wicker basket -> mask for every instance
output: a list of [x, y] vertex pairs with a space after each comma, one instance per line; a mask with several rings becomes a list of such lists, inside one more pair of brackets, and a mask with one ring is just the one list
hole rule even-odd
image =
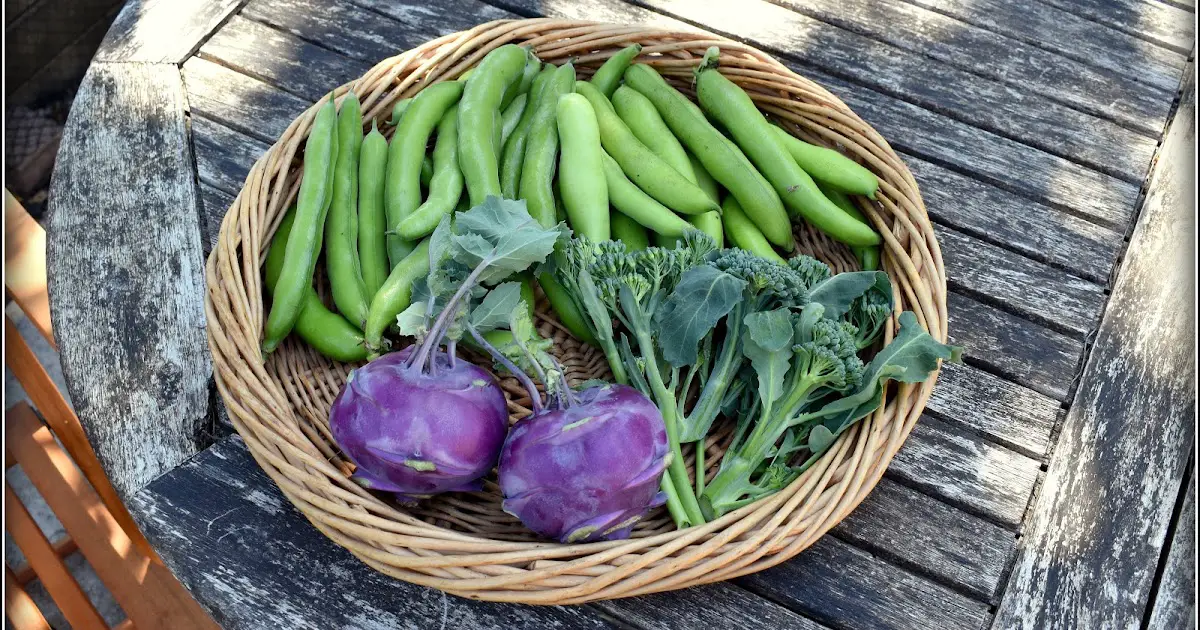
[[[564, 546], [539, 540], [503, 511], [493, 477], [479, 493], [450, 493], [407, 510], [349, 480], [353, 465], [343, 458], [329, 435], [328, 410], [352, 366], [330, 362], [292, 338], [264, 363], [258, 348], [265, 316], [260, 266], [272, 233], [299, 186], [299, 155], [319, 103], [297, 118], [253, 168], [222, 225], [218, 244], [207, 262], [206, 314], [217, 384], [233, 423], [257, 461], [290, 500], [321, 531], [375, 569], [397, 578], [475, 599], [538, 604], [566, 604], [646, 594], [727, 579], [773, 566], [799, 553], [846, 516], [870, 492], [922, 412], [935, 380], [916, 386], [891, 384], [883, 407], [841, 438], [822, 460], [783, 491], [702, 526], [677, 531], [662, 507], [640, 523], [630, 540]], [[878, 201], [862, 208], [885, 238], [883, 261], [902, 309], [911, 310], [936, 339], [946, 340], [945, 276], [940, 252], [914, 179], [883, 138], [830, 93], [758, 50], [711, 34], [559, 20], [496, 21], [440, 38], [380, 63], [361, 78], [334, 91], [336, 98], [353, 89], [361, 98], [366, 122], [385, 119], [394, 102], [433, 82], [455, 78], [495, 47], [508, 42], [529, 43], [543, 60], [560, 63], [573, 57], [581, 77], [587, 76], [612, 53], [635, 41], [645, 46], [639, 60], [654, 65], [676, 86], [689, 92], [691, 71], [709, 45], [721, 46], [721, 71], [746, 89], [764, 111], [786, 122], [792, 132], [809, 141], [839, 147], [875, 171], [882, 181]], [[541, 304], [538, 309], [540, 331], [552, 338], [573, 382], [609, 375], [602, 354], [570, 337]], [[855, 265], [846, 248], [803, 226], [797, 226], [799, 249], [846, 271]], [[712, 477], [731, 432], [727, 422], [707, 440], [707, 475]], [[513, 379], [502, 379], [513, 420], [527, 414], [529, 401]]]

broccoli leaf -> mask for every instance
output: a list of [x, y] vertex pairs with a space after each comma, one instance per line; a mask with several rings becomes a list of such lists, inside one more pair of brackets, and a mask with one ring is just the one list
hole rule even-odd
[[869, 290], [882, 284], [886, 284], [890, 296], [890, 282], [886, 273], [879, 271], [870, 272], [851, 272], [836, 274], [810, 288], [809, 301], [825, 305], [825, 316], [834, 319], [841, 319], [849, 309], [851, 303]]
[[700, 340], [710, 333], [721, 318], [725, 317], [743, 297], [746, 282], [706, 264], [687, 269], [670, 296], [657, 310], [655, 317], [659, 345], [663, 358], [676, 368], [697, 362], [697, 348]]
[[750, 361], [758, 377], [760, 399], [765, 408], [775, 402], [782, 394], [784, 378], [788, 370], [792, 354], [793, 331], [790, 312], [786, 308], [777, 310], [748, 314], [745, 318], [745, 329], [742, 349], [744, 354]]
[[510, 321], [514, 308], [523, 304], [520, 292], [521, 288], [520, 282], [506, 282], [493, 288], [472, 311], [470, 317], [471, 325], [481, 332], [485, 332], [506, 326]]

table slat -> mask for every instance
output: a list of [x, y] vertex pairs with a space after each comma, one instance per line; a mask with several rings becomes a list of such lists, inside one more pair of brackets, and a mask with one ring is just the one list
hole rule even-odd
[[996, 627], [1137, 627], [1142, 621], [1193, 440], [1195, 404], [1195, 333], [1193, 242], [1182, 235], [1194, 234], [1195, 86], [1190, 80], [1148, 186], [1145, 203], [1077, 392], [1023, 538], [1023, 547], [996, 618]]
[[1170, 49], [1184, 55], [1189, 54], [1196, 41], [1193, 24], [1194, 16], [1191, 12], [1176, 6], [1152, 0], [1041, 0], [1046, 3], [1124, 32], [1132, 34], [1147, 41]]
[[926, 410], [951, 424], [959, 424], [986, 436], [991, 440], [1031, 457], [1038, 458], [1047, 452], [1051, 433], [1061, 404], [1052, 398], [969, 365], [945, 363], [942, 367], [936, 386]]
[[198, 194], [184, 116], [185, 98], [177, 67], [163, 64], [95, 63], [83, 81], [64, 132], [51, 188], [48, 227], [48, 276], [51, 311], [62, 362], [74, 406], [96, 452], [117, 491], [126, 496], [202, 449], [209, 404], [210, 359], [204, 333], [202, 248], [199, 226]]
[[198, 45], [241, 4], [241, 0], [129, 0], [117, 16], [96, 55], [96, 61], [123, 61], [179, 64], [191, 55]]
[[1148, 624], [1148, 630], [1173, 630], [1196, 625], [1196, 521], [1194, 469], [1186, 487], [1185, 496], [1175, 528]]

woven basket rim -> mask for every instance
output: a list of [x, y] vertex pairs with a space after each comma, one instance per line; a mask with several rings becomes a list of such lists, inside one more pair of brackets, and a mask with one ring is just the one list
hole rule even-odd
[[[234, 425], [259, 465], [316, 528], [371, 566], [394, 577], [476, 599], [543, 604], [575, 603], [675, 589], [729, 578], [766, 568], [794, 556], [836, 525], [867, 496], [914, 425], [932, 392], [937, 373], [922, 385], [890, 384], [881, 409], [845, 434], [816, 465], [782, 491], [704, 525], [625, 540], [580, 544], [498, 540], [421, 520], [355, 485], [322, 448], [320, 428], [300, 416], [317, 414], [311, 400], [321, 381], [309, 368], [297, 368], [301, 385], [282, 383], [257, 351], [265, 314], [259, 268], [274, 229], [298, 187], [297, 158], [316, 110], [330, 98], [339, 99], [352, 89], [361, 97], [364, 124], [388, 115], [394, 102], [440, 80], [456, 77], [495, 47], [508, 42], [530, 43], [543, 59], [558, 62], [572, 57], [581, 71], [593, 68], [621, 47], [636, 41], [644, 45], [639, 61], [651, 63], [670, 78], [694, 66], [707, 46], [722, 48], [721, 71], [747, 89], [762, 110], [775, 116], [805, 140], [837, 146], [875, 172], [882, 181], [877, 203], [862, 208], [884, 238], [884, 268], [892, 279], [897, 300], [939, 341], [947, 341], [946, 284], [942, 255], [914, 178], [885, 140], [834, 95], [752, 47], [707, 32], [541, 18], [495, 21], [441, 37], [378, 63], [362, 77], [339, 87], [297, 117], [253, 167], [222, 223], [217, 245], [207, 260], [205, 306], [217, 385]], [[836, 248], [816, 235], [816, 248]], [[295, 354], [280, 362], [302, 365]], [[894, 318], [886, 333], [889, 341], [897, 326]]]

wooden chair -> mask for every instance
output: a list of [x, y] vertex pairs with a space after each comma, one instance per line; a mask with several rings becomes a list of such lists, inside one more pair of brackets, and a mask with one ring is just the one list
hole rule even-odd
[[[5, 470], [19, 465], [66, 530], [67, 536], [53, 542], [47, 539], [7, 480], [5, 486], [5, 529], [27, 558], [24, 565], [5, 569], [5, 612], [15, 630], [49, 628], [46, 620], [23, 587], [37, 577], [74, 629], [107, 628], [102, 618], [65, 565], [63, 558], [79, 550], [128, 616], [117, 628], [208, 629], [217, 627], [153, 551], [108, 480], [76, 416], [7, 315], [5, 319], [5, 362], [41, 415], [23, 401], [5, 410]], [[48, 341], [53, 344], [46, 287], [44, 231], [6, 190], [5, 217], [5, 290]]]

